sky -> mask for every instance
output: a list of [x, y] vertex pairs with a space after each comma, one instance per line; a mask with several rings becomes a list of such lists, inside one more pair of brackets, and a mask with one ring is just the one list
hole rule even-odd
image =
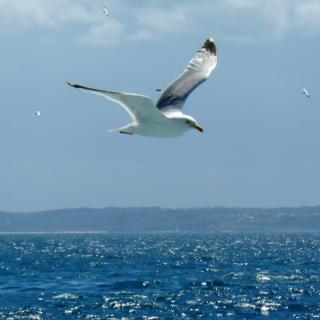
[[[107, 0], [110, 17], [102, 14], [102, 1], [82, 0], [23, 0], [0, 0], [0, 89], [1, 95], [0, 137], [1, 145], [0, 168], [0, 211], [36, 211], [62, 208], [122, 206], [202, 207], [213, 206], [259, 206], [264, 207], [316, 205], [320, 204], [319, 186], [320, 182], [320, 84], [319, 80], [320, 34], [320, 1], [316, 0], [162, 0]], [[213, 37], [218, 47], [218, 65], [208, 80], [194, 91], [187, 101], [184, 112], [193, 116], [205, 129], [204, 133], [193, 130], [176, 139], [158, 139], [107, 133], [108, 129], [119, 128], [132, 120], [121, 107], [102, 98], [72, 89], [65, 84], [67, 80], [107, 90], [146, 94], [156, 101], [159, 96], [155, 89], [165, 87], [181, 73], [207, 37]], [[301, 87], [305, 87], [313, 94], [309, 99], [301, 94]], [[35, 110], [41, 110], [41, 119], [34, 116]]]

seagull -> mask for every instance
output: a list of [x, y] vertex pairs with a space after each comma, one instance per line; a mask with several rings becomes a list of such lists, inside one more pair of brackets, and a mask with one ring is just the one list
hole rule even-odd
[[37, 110], [34, 114], [35, 116], [40, 117], [41, 117], [41, 115], [40, 111]]
[[310, 98], [310, 94], [307, 90], [306, 88], [302, 88], [302, 95], [303, 93], [306, 97]]
[[71, 87], [92, 93], [100, 96], [119, 104], [129, 113], [133, 120], [133, 122], [123, 127], [113, 130], [124, 134], [135, 134], [148, 137], [165, 138], [172, 138], [177, 137], [193, 129], [203, 132], [203, 129], [192, 116], [183, 113], [182, 108], [186, 100], [191, 92], [208, 78], [217, 65], [217, 49], [213, 39], [209, 38], [204, 43], [201, 49], [189, 63], [183, 73], [164, 90], [156, 104], [147, 96], [131, 93], [115, 92], [96, 89], [70, 82], [67, 82]]
[[107, 17], [109, 14], [109, 13], [105, 5], [103, 8], [103, 12]]

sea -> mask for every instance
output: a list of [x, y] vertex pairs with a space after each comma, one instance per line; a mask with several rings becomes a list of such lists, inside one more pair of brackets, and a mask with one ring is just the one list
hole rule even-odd
[[305, 234], [233, 234], [229, 233], [213, 234], [184, 234], [179, 232], [155, 234], [0, 234], [0, 319], [29, 319], [33, 320], [50, 319], [114, 319], [256, 319], [320, 319], [320, 234], [313, 233]]

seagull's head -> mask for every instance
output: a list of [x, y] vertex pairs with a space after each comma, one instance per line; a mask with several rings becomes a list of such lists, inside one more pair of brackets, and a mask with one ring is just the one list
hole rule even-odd
[[190, 116], [186, 116], [181, 120], [184, 121], [185, 125], [186, 125], [191, 128], [195, 129], [201, 132], [205, 131], [204, 130], [203, 127], [198, 124], [195, 119]]

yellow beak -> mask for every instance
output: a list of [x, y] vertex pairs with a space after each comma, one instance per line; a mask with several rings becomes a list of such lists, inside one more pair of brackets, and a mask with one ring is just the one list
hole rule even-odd
[[205, 131], [204, 130], [201, 126], [197, 125], [194, 125], [194, 128], [201, 132]]

